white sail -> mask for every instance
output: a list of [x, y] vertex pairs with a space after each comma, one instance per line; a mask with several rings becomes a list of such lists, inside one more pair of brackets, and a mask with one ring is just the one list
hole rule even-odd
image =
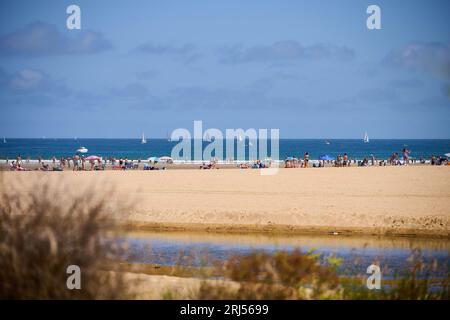
[[5, 136], [3, 139], [3, 143], [7, 143]]
[[238, 139], [241, 143], [243, 140], [243, 138], [241, 134], [238, 135]]
[[143, 144], [147, 143], [147, 141], [145, 137], [145, 135], [146, 134], [142, 133], [142, 137], [141, 144]]
[[367, 133], [368, 132], [365, 132], [364, 139], [364, 143], [369, 143], [369, 137]]

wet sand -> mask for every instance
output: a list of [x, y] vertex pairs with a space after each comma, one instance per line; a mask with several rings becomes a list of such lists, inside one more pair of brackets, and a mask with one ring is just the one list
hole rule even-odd
[[7, 185], [21, 179], [24, 183], [23, 188], [32, 188], [36, 182], [46, 180], [59, 181], [75, 186], [87, 186], [99, 194], [112, 185], [117, 191], [111, 204], [130, 202], [134, 204], [123, 223], [133, 229], [160, 230], [189, 230], [227, 232], [245, 232], [341, 234], [412, 235], [450, 237], [450, 167], [416, 166], [397, 167], [280, 169], [278, 174], [271, 176], [262, 176], [259, 170], [192, 170], [75, 172], [4, 172], [3, 177]]

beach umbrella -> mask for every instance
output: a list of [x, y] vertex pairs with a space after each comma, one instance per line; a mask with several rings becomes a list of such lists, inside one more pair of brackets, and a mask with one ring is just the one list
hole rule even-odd
[[335, 158], [329, 155], [325, 154], [319, 156], [319, 160], [328, 161], [334, 160]]
[[157, 157], [152, 157], [148, 158], [149, 163], [150, 162], [154, 162], [153, 163], [159, 162], [160, 159]]
[[92, 155], [85, 158], [85, 159], [89, 161], [94, 160], [94, 161], [101, 160], [101, 157], [94, 155]]
[[450, 153], [446, 153], [445, 155], [446, 157], [450, 157]]

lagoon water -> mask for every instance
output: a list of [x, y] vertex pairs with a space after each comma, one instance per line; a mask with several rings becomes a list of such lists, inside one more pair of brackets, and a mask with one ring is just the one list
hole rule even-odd
[[[128, 260], [133, 263], [171, 265], [182, 264], [202, 265], [202, 261], [224, 261], [229, 257], [235, 255], [246, 255], [255, 250], [273, 253], [280, 249], [289, 251], [298, 248], [303, 252], [311, 250], [321, 254], [323, 259], [332, 256], [342, 259], [342, 264], [338, 270], [341, 275], [365, 275], [367, 267], [373, 263], [379, 265], [383, 272], [384, 276], [388, 278], [406, 272], [412, 266], [411, 258], [421, 259], [426, 263], [437, 262], [437, 266], [433, 273], [433, 277], [447, 277], [449, 273], [450, 242], [446, 239], [437, 239], [394, 237], [356, 237], [317, 235], [289, 235], [245, 234], [234, 234], [199, 232], [145, 232], [127, 234], [126, 239], [128, 246]], [[188, 258], [180, 259], [183, 255]]]
[[[58, 139], [51, 138], [43, 139], [24, 139], [6, 138], [6, 143], [0, 142], [0, 159], [13, 159], [20, 155], [25, 159], [37, 159], [41, 157], [45, 159], [73, 156], [81, 145], [89, 150], [88, 154], [92, 154], [104, 157], [126, 158], [133, 159], [146, 159], [152, 156], [158, 157], [171, 155], [172, 149], [178, 142], [170, 142], [165, 139], [148, 139], [146, 144], [142, 144], [139, 139]], [[279, 160], [290, 156], [301, 157], [305, 152], [309, 152], [311, 159], [316, 159], [322, 154], [327, 154], [334, 157], [340, 154], [347, 153], [351, 159], [361, 159], [372, 154], [377, 158], [385, 159], [395, 152], [401, 153], [402, 149], [406, 147], [411, 151], [411, 158], [429, 158], [433, 155], [440, 156], [450, 152], [450, 139], [372, 139], [369, 143], [365, 143], [360, 139], [332, 139], [328, 140], [318, 139], [279, 139]], [[235, 140], [235, 151], [240, 142], [246, 149], [246, 157], [248, 161], [249, 141], [239, 142]], [[270, 140], [263, 143], [267, 143], [269, 156], [271, 148]], [[230, 158], [226, 155], [224, 142], [224, 158]], [[207, 146], [210, 142], [203, 142], [203, 147]], [[189, 160], [193, 160], [193, 152]], [[251, 144], [256, 147], [258, 143]]]

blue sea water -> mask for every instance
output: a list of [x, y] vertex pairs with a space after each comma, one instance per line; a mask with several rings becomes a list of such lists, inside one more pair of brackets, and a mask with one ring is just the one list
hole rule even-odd
[[[165, 139], [149, 139], [146, 144], [141, 144], [140, 139], [55, 139], [51, 138], [43, 139], [23, 139], [7, 138], [5, 144], [0, 139], [0, 159], [12, 159], [20, 155], [24, 159], [28, 158], [35, 159], [41, 157], [45, 159], [73, 156], [81, 145], [89, 150], [88, 155], [96, 155], [104, 157], [110, 157], [136, 159], [146, 159], [152, 156], [171, 156], [172, 148], [179, 142], [170, 142]], [[378, 159], [385, 159], [395, 152], [401, 153], [402, 149], [406, 146], [411, 152], [410, 156], [414, 158], [429, 158], [433, 155], [442, 156], [450, 151], [450, 139], [372, 139], [369, 143], [365, 143], [360, 139], [330, 139], [328, 144], [322, 139], [279, 139], [279, 159], [284, 159], [289, 156], [302, 157], [305, 152], [309, 152], [311, 159], [316, 159], [322, 154], [327, 154], [334, 157], [340, 154], [347, 153], [351, 159], [361, 159], [372, 154]], [[270, 155], [270, 141], [266, 141]], [[209, 142], [204, 142], [203, 147], [207, 146]], [[248, 141], [246, 154], [248, 160]]]

